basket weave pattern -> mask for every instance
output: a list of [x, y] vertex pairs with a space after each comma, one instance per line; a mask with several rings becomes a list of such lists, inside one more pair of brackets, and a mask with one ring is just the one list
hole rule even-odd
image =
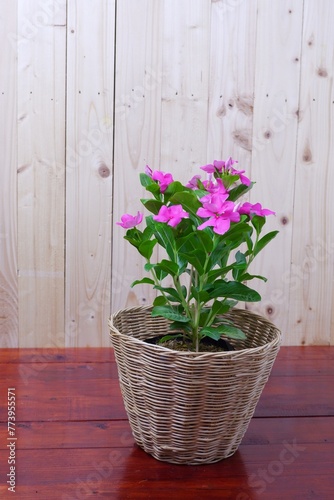
[[234, 341], [235, 351], [199, 353], [175, 351], [156, 345], [142, 342], [146, 339], [166, 334], [169, 322], [163, 318], [152, 318], [150, 306], [120, 310], [112, 316], [109, 323], [111, 342], [114, 348], [122, 394], [134, 438], [137, 444], [156, 459], [179, 464], [197, 464], [212, 463], [230, 456], [236, 451], [248, 426], [279, 349], [281, 338], [280, 330], [264, 318], [246, 310], [234, 309], [226, 315], [245, 332], [247, 339], [243, 341]]

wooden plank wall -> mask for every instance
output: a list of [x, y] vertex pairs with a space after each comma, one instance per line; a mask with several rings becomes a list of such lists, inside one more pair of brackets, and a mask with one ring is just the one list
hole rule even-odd
[[256, 183], [250, 199], [277, 211], [277, 216], [268, 220], [268, 227], [281, 233], [253, 269], [269, 277], [269, 283], [258, 286], [264, 300], [252, 308], [274, 321], [284, 332], [284, 344], [334, 344], [333, 277], [334, 232], [331, 197], [333, 178], [333, 131], [334, 3], [330, 0], [215, 0], [53, 0], [0, 0], [0, 36], [3, 49], [0, 61], [0, 138], [1, 142], [0, 223], [0, 347], [108, 346], [107, 319], [111, 310], [150, 302], [154, 295], [146, 285], [130, 289], [131, 282], [142, 275], [142, 261], [123, 239], [123, 229], [113, 224], [126, 212], [135, 213], [140, 207], [137, 201], [141, 192], [138, 176], [147, 164], [187, 181], [203, 163], [233, 155]]

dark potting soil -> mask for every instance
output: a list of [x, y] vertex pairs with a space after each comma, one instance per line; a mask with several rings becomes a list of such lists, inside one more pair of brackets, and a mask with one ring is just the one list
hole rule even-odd
[[[167, 340], [163, 342], [158, 341], [163, 337], [159, 336], [159, 337], [150, 338], [145, 340], [147, 343], [151, 344], [160, 345], [167, 348], [178, 351], [194, 351], [191, 341], [180, 337], [172, 339]], [[213, 352], [230, 351], [235, 350], [232, 344], [230, 344], [226, 339], [220, 339], [216, 341], [208, 337], [206, 337], [200, 341], [199, 352]]]

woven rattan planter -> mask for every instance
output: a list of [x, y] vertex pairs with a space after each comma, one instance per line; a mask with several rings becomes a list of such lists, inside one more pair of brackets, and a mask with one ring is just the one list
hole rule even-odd
[[152, 318], [148, 307], [138, 307], [119, 311], [112, 316], [109, 323], [111, 343], [114, 348], [122, 395], [135, 441], [142, 448], [158, 460], [181, 464], [203, 464], [212, 463], [231, 456], [237, 449], [248, 426], [279, 349], [281, 338], [280, 331], [271, 323], [260, 316], [245, 310], [234, 309], [228, 315], [247, 335], [247, 340], [234, 342], [235, 351], [212, 353], [179, 352], [160, 346], [147, 343], [143, 340], [167, 333], [167, 321], [163, 318]]

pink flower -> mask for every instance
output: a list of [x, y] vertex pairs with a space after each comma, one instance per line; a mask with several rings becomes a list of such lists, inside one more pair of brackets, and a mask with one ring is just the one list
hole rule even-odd
[[249, 186], [251, 181], [244, 175], [245, 170], [236, 170], [233, 166], [237, 161], [232, 159], [230, 156], [226, 161], [222, 161], [216, 160], [211, 164], [206, 165], [200, 168], [210, 174], [214, 173], [223, 174], [238, 175], [240, 180], [242, 184]]
[[174, 227], [180, 223], [183, 218], [189, 218], [189, 213], [183, 210], [182, 205], [172, 205], [168, 207], [164, 204], [160, 209], [158, 214], [152, 217], [156, 222], [162, 222], [166, 223], [170, 226]]
[[145, 170], [145, 174], [149, 176], [150, 177], [152, 177], [152, 173], [153, 173], [151, 168], [147, 165], [146, 164]]
[[228, 197], [228, 192], [226, 188], [223, 183], [222, 179], [218, 178], [217, 180], [216, 178], [216, 183], [214, 183], [210, 180], [203, 183], [204, 186], [207, 191], [212, 194], [218, 194], [223, 195], [227, 194]]
[[225, 163], [224, 169], [226, 173], [228, 173], [232, 175], [238, 175], [240, 180], [242, 184], [249, 186], [251, 182], [250, 179], [242, 174], [246, 171], [244, 170], [237, 170], [232, 166], [236, 163], [239, 163], [235, 160], [233, 160], [230, 156]]
[[260, 203], [252, 204], [248, 202], [246, 202], [241, 206], [239, 207], [238, 211], [241, 215], [246, 214], [244, 215], [248, 215], [251, 217], [255, 215], [262, 216], [267, 216], [272, 214], [276, 215], [274, 214], [276, 213], [268, 209], [262, 208], [261, 204]]
[[152, 174], [152, 178], [153, 180], [158, 182], [160, 186], [160, 190], [162, 194], [163, 193], [165, 192], [169, 184], [173, 182], [173, 178], [171, 174], [170, 173], [166, 173], [159, 171], [154, 171]]
[[126, 229], [132, 228], [141, 223], [141, 222], [143, 218], [143, 214], [138, 211], [137, 215], [133, 216], [129, 214], [124, 214], [121, 218], [121, 222], [116, 222], [116, 224]]
[[198, 187], [198, 181], [199, 181], [201, 177], [200, 175], [196, 175], [194, 176], [193, 176], [191, 180], [190, 180], [186, 186], [187, 187], [193, 189], [197, 189]]
[[237, 160], [233, 160], [231, 156], [225, 161], [227, 162], [223, 162], [224, 164], [224, 170], [226, 171], [230, 171], [228, 170], [232, 169], [233, 165], [238, 162]]
[[215, 173], [216, 171], [216, 170], [213, 164], [207, 164], [207, 165], [200, 167], [200, 168], [206, 172], [212, 174], [210, 173]]
[[226, 201], [228, 194], [214, 194], [212, 195], [208, 195], [200, 199], [203, 203], [203, 207], [199, 208], [197, 212], [197, 215], [204, 218], [208, 217], [208, 220], [199, 226], [198, 227], [199, 230], [206, 228], [204, 227], [212, 226], [215, 233], [219, 234], [223, 234], [229, 230], [231, 222], [237, 222], [240, 220], [240, 216], [239, 212], [235, 210], [236, 207], [234, 203], [230, 201]]
[[233, 168], [231, 170], [231, 174], [234, 175], [238, 175], [241, 182], [243, 184], [247, 186], [249, 186], [251, 182], [249, 178], [243, 175], [243, 174], [245, 171], [246, 170], [241, 170], [239, 171]]
[[[212, 163], [214, 164], [209, 164], [202, 167], [200, 168], [203, 170], [207, 172], [208, 173], [222, 173], [224, 168], [225, 171], [225, 161], [220, 161], [216, 160]], [[235, 161], [231, 159], [233, 162]]]

